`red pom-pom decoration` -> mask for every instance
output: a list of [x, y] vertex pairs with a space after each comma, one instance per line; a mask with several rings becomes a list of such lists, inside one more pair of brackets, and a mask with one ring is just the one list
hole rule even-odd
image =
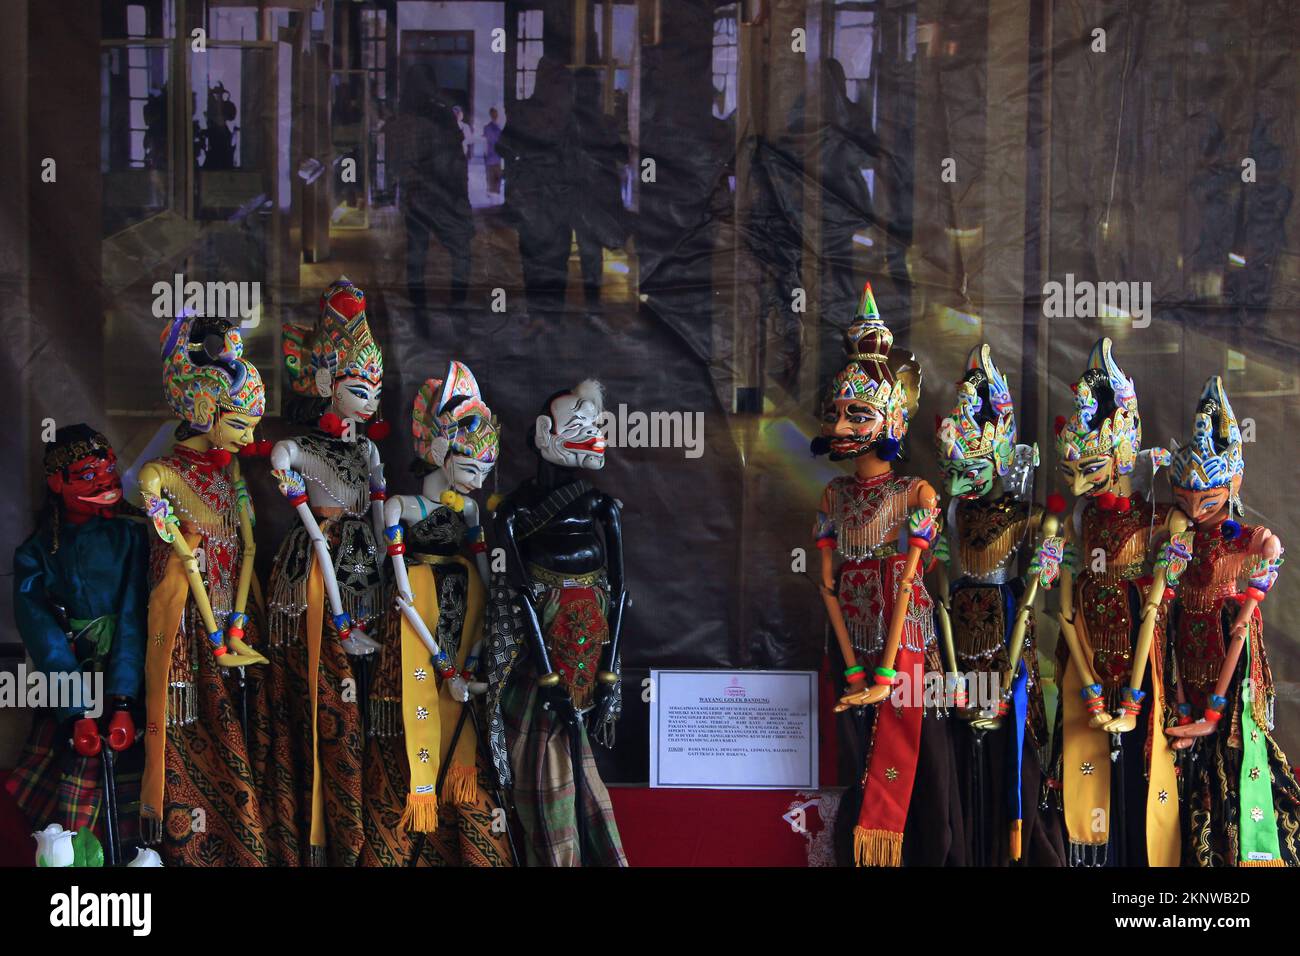
[[1054, 515], [1058, 515], [1064, 513], [1066, 509], [1066, 502], [1064, 497], [1058, 493], [1053, 493], [1048, 496], [1046, 504], [1048, 512]]
[[219, 468], [227, 466], [232, 459], [231, 453], [225, 449], [217, 448], [213, 448], [208, 450], [205, 457], [215, 467]]
[[1112, 511], [1116, 509], [1117, 496], [1113, 492], [1107, 491], [1097, 496], [1097, 503], [1103, 510]]
[[258, 457], [258, 442], [251, 442], [239, 449], [239, 457], [246, 459]]
[[1115, 499], [1115, 510], [1120, 513], [1127, 513], [1131, 508], [1131, 499], [1126, 496], [1120, 496]]
[[274, 447], [274, 442], [265, 439], [256, 443], [257, 445], [257, 453], [259, 457], [270, 457]]
[[326, 412], [320, 419], [318, 425], [321, 430], [334, 437], [341, 437], [344, 430], [343, 422], [338, 415], [333, 412]]
[[390, 435], [391, 431], [391, 425], [387, 421], [379, 420], [371, 423], [367, 429], [367, 436], [374, 441], [382, 441]]

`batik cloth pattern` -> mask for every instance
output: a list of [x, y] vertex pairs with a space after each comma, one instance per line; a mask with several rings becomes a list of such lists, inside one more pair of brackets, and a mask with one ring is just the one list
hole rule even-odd
[[[289, 740], [274, 753], [290, 755], [288, 763], [275, 769], [280, 852], [290, 865], [356, 866], [364, 844], [362, 773], [364, 734], [356, 690], [364, 684], [360, 666], [355, 670], [339, 640], [325, 594], [324, 580], [305, 529], [298, 525], [289, 533], [277, 556], [270, 586], [273, 639], [267, 650], [269, 678], [284, 709], [280, 730]], [[337, 569], [346, 571], [339, 581], [344, 606], [357, 626], [364, 628], [381, 613], [382, 588], [372, 528], [366, 520], [347, 514], [319, 522]]]
[[[146, 662], [147, 720], [145, 729], [146, 765], [141, 807], [142, 816], [162, 819], [162, 857], [166, 866], [255, 866], [269, 863], [253, 773], [239, 721], [237, 675], [217, 665], [204, 623], [191, 594], [181, 560], [170, 544], [157, 540], [152, 544], [148, 658]], [[181, 525], [180, 531], [191, 549], [213, 547], [198, 529]]]

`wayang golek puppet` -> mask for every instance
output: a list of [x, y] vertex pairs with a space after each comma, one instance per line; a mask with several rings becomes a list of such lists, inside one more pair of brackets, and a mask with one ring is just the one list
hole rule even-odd
[[[1061, 538], [1060, 603], [1061, 644], [1057, 648], [1061, 691], [1052, 783], [1060, 791], [1072, 865], [1177, 866], [1180, 850], [1177, 786], [1173, 755], [1163, 734], [1149, 731], [1164, 726], [1167, 699], [1166, 614], [1162, 568], [1150, 579], [1148, 554], [1156, 532], [1165, 526], [1169, 509], [1148, 499], [1134, 479], [1149, 480], [1169, 456], [1162, 448], [1141, 452], [1141, 426], [1134, 384], [1114, 360], [1111, 340], [1102, 338], [1091, 350], [1086, 370], [1074, 386], [1074, 413], [1057, 421], [1058, 470], [1077, 500]], [[1048, 540], [1039, 560], [1047, 563], [1056, 545]]]
[[[591, 484], [583, 475], [605, 466], [605, 441], [599, 428], [604, 399], [598, 382], [587, 381], [549, 397], [535, 421], [531, 444], [537, 455], [537, 474], [505, 498], [494, 516], [495, 540], [505, 549], [506, 579], [494, 582], [490, 599], [488, 660], [490, 737], [498, 778], [512, 790], [525, 837], [528, 865], [622, 865], [626, 863], [605, 786], [597, 774], [587, 730], [608, 743], [621, 709], [619, 637], [628, 600], [624, 574], [620, 503]], [[557, 789], [556, 781], [573, 780], [572, 797]]]
[[488, 562], [479, 506], [470, 495], [479, 490], [496, 463], [499, 446], [497, 427], [469, 367], [452, 360], [442, 378], [425, 381], [414, 400], [412, 419], [416, 470], [422, 477], [420, 494], [390, 496], [386, 502], [384, 539], [394, 578], [395, 606], [370, 702], [374, 758], [367, 763], [367, 791], [389, 788], [407, 793], [398, 827], [384, 824], [387, 818], [375, 813], [367, 820], [368, 844], [376, 864], [403, 865], [430, 853], [445, 865], [509, 865], [509, 831], [493, 826], [493, 805], [483, 799], [479, 786], [479, 753], [487, 753], [477, 701], [487, 688], [478, 671], [482, 642]]
[[[963, 806], [971, 865], [1001, 865], [1021, 859], [1024, 844], [1032, 865], [1061, 865], [1064, 853], [1055, 817], [1037, 812], [1048, 730], [1033, 638], [1033, 605], [1044, 563], [1034, 560], [1025, 581], [1019, 567], [1040, 527], [1046, 536], [1054, 536], [1058, 519], [1032, 504], [1033, 480], [1038, 461], [1038, 447], [1017, 444], [1015, 411], [1008, 383], [994, 362], [989, 345], [981, 344], [971, 351], [952, 412], [938, 421], [936, 443], [946, 492], [950, 497], [943, 534], [936, 547], [942, 558], [936, 567], [939, 629], [955, 647], [956, 664], [963, 676], [997, 674], [996, 700], [982, 708], [971, 703], [964, 679], [954, 691], [959, 716], [968, 722], [969, 734], [960, 735], [957, 755], [963, 781]], [[1051, 552], [1045, 566], [1049, 584], [1060, 570]]]
[[310, 768], [309, 779], [286, 767], [298, 793], [285, 795], [285, 808], [294, 803], [299, 855], [305, 842], [310, 864], [355, 865], [364, 843], [362, 776], [363, 731], [358, 700], [366, 690], [367, 668], [353, 668], [348, 658], [372, 655], [380, 645], [367, 633], [384, 612], [382, 571], [385, 487], [383, 465], [376, 445], [360, 431], [377, 414], [382, 390], [383, 358], [369, 327], [364, 291], [342, 277], [321, 293], [319, 318], [312, 328], [286, 326], [284, 333], [285, 368], [296, 395], [325, 406], [311, 433], [278, 442], [271, 452], [272, 473], [300, 521], [280, 546], [271, 583], [271, 650], [275, 666], [287, 671], [285, 685], [306, 688], [289, 703], [294, 764]]
[[51, 686], [68, 686], [69, 674], [91, 693], [85, 676], [101, 675], [108, 713], [90, 713], [95, 702], [85, 699], [37, 713], [29, 738], [5, 786], [33, 826], [75, 833], [103, 821], [108, 864], [120, 863], [120, 847], [138, 835], [133, 820], [120, 818], [115, 805], [134, 801], [135, 790], [117, 786], [116, 760], [135, 758], [137, 734], [132, 711], [143, 681], [147, 601], [148, 543], [146, 527], [119, 514], [123, 493], [114, 450], [102, 434], [83, 423], [59, 428], [43, 456], [47, 496], [45, 509], [34, 532], [14, 553], [14, 605], [16, 626], [36, 670], [48, 676]]
[[[831, 382], [824, 404], [822, 436], [813, 443], [814, 454], [828, 452], [834, 461], [854, 461], [854, 473], [833, 479], [823, 494], [814, 531], [821, 557], [821, 590], [844, 665], [848, 689], [835, 710], [877, 704], [862, 786], [862, 801], [853, 832], [853, 856], [860, 865], [898, 865], [902, 864], [905, 830], [923, 830], [926, 862], [947, 862], [960, 838], [951, 839], [949, 821], [959, 814], [952, 803], [954, 773], [946, 720], [925, 719], [920, 688], [889, 701], [900, 672], [911, 682], [923, 671], [956, 673], [951, 645], [940, 662], [933, 622], [933, 604], [918, 573], [921, 558], [937, 535], [937, 495], [924, 480], [894, 474], [893, 465], [920, 395], [920, 370], [911, 353], [892, 347], [893, 336], [880, 318], [870, 284], [866, 285], [856, 318], [846, 332], [847, 365]], [[925, 800], [913, 808], [913, 790], [918, 777], [926, 779]], [[835, 569], [835, 554], [843, 560]]]
[[1191, 441], [1175, 449], [1169, 474], [1178, 512], [1193, 530], [1171, 538], [1159, 561], [1166, 567], [1167, 598], [1172, 598], [1171, 624], [1178, 679], [1178, 720], [1165, 731], [1177, 747], [1196, 746], [1195, 759], [1183, 762], [1188, 831], [1185, 862], [1197, 866], [1300, 866], [1300, 787], [1285, 755], [1272, 735], [1274, 687], [1264, 648], [1260, 606], [1273, 586], [1284, 557], [1281, 542], [1268, 528], [1238, 522], [1245, 512], [1240, 496], [1244, 472], [1242, 435], [1220, 378], [1208, 379], [1196, 410]]
[[164, 861], [194, 865], [258, 865], [267, 862], [244, 734], [238, 718], [239, 668], [267, 661], [249, 642], [258, 628], [248, 606], [253, 569], [253, 511], [236, 454], [250, 444], [265, 409], [265, 391], [258, 370], [244, 358], [240, 332], [226, 321], [183, 315], [170, 322], [162, 334], [163, 377], [168, 404], [181, 420], [172, 452], [145, 465], [138, 476], [141, 499], [157, 533], [151, 560], [146, 665], [146, 760], [140, 811], [150, 839], [162, 839]]

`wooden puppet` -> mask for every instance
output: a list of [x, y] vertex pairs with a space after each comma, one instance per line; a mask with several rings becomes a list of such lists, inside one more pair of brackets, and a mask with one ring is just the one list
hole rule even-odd
[[364, 842], [362, 787], [363, 728], [360, 701], [367, 670], [348, 661], [370, 655], [380, 646], [368, 633], [384, 616], [382, 565], [383, 508], [386, 495], [383, 468], [377, 446], [360, 431], [379, 409], [383, 372], [382, 355], [367, 322], [365, 293], [343, 277], [321, 293], [319, 318], [312, 329], [285, 327], [285, 368], [296, 393], [324, 401], [327, 408], [310, 433], [276, 443], [270, 459], [280, 489], [301, 520], [280, 546], [271, 582], [271, 652], [288, 711], [291, 758], [281, 776], [293, 781], [294, 794], [285, 793], [280, 825], [293, 828], [296, 863], [355, 866]]
[[265, 407], [265, 392], [259, 372], [244, 356], [239, 330], [226, 321], [182, 315], [163, 332], [164, 378], [169, 405], [181, 421], [172, 453], [147, 463], [140, 471], [140, 493], [158, 536], [151, 558], [146, 667], [146, 762], [140, 812], [152, 839], [162, 841], [162, 856], [167, 865], [259, 865], [267, 862], [257, 798], [254, 792], [245, 739], [238, 716], [240, 697], [238, 669], [267, 662], [253, 646], [258, 624], [248, 604], [253, 572], [253, 511], [236, 454], [250, 444]]
[[970, 353], [965, 376], [957, 385], [957, 405], [937, 426], [937, 446], [946, 492], [950, 498], [944, 530], [946, 566], [938, 565], [938, 611], [941, 630], [950, 630], [958, 671], [968, 676], [996, 675], [995, 700], [980, 706], [958, 706], [959, 715], [968, 721], [969, 734], [959, 735], [956, 747], [971, 865], [1005, 865], [1024, 856], [1030, 865], [1062, 865], [1065, 856], [1056, 817], [1038, 812], [1048, 728], [1038, 672], [1032, 606], [1039, 580], [1032, 571], [1027, 582], [1020, 567], [1045, 516], [1032, 502], [1033, 479], [1038, 460], [1038, 446], [1018, 445], [1015, 412], [1008, 383], [993, 361], [989, 345], [979, 345]]
[[[510, 865], [506, 827], [493, 825], [495, 807], [480, 784], [480, 698], [470, 694], [487, 690], [477, 671], [483, 635], [488, 564], [479, 507], [471, 495], [480, 488], [497, 461], [498, 431], [469, 367], [452, 360], [443, 378], [426, 380], [413, 401], [414, 468], [422, 477], [420, 494], [391, 496], [386, 500], [384, 541], [391, 563], [396, 598], [370, 699], [371, 733], [365, 779], [367, 851], [362, 861], [374, 865], [405, 865], [414, 858], [432, 865]], [[379, 811], [371, 797], [391, 792], [405, 794], [401, 818]]]
[[1172, 539], [1163, 558], [1176, 596], [1170, 616], [1180, 693], [1179, 720], [1165, 732], [1177, 743], [1199, 741], [1184, 788], [1188, 830], [1183, 861], [1196, 866], [1300, 866], [1300, 784], [1273, 734], [1274, 683], [1265, 653], [1260, 607], [1274, 583], [1284, 555], [1281, 542], [1268, 528], [1240, 523], [1233, 515], [1244, 516], [1240, 495], [1244, 472], [1241, 433], [1219, 376], [1208, 379], [1197, 408], [1191, 441], [1175, 450], [1169, 475], [1178, 508], [1194, 526], [1188, 540]]
[[[135, 821], [112, 814], [109, 790], [115, 787], [114, 759], [131, 749], [137, 737], [132, 710], [143, 683], [149, 539], [146, 527], [121, 515], [122, 488], [115, 452], [104, 435], [83, 423], [59, 428], [43, 454], [47, 501], [35, 532], [14, 551], [14, 606], [16, 626], [36, 670], [46, 675], [50, 686], [71, 680], [84, 689], [84, 675], [102, 675], [104, 700], [69, 701], [37, 712], [29, 738], [5, 786], [35, 828], [58, 825], [72, 834], [101, 820], [116, 831], [106, 835], [112, 865], [114, 850], [137, 836]], [[116, 794], [119, 803], [133, 803], [137, 789], [124, 787]]]
[[513, 791], [529, 866], [627, 865], [606, 789], [598, 774], [588, 739], [589, 732], [608, 743], [621, 709], [619, 637], [628, 596], [625, 584], [619, 502], [592, 485], [582, 474], [604, 467], [606, 446], [599, 427], [604, 406], [601, 385], [590, 380], [548, 398], [536, 420], [531, 444], [538, 458], [536, 475], [507, 496], [493, 517], [496, 540], [505, 550], [506, 580], [494, 583], [490, 599], [488, 653], [490, 741], [499, 780]]
[[[870, 285], [865, 286], [857, 317], [846, 332], [847, 366], [835, 376], [826, 395], [821, 436], [813, 445], [814, 453], [829, 453], [833, 461], [853, 461], [853, 473], [831, 480], [822, 497], [815, 528], [816, 545], [821, 550], [822, 594], [843, 661], [848, 689], [836, 709], [877, 704], [869, 736], [860, 807], [853, 832], [854, 858], [859, 865], [941, 864], [961, 862], [960, 817], [948, 720], [938, 718], [943, 702], [942, 678], [933, 713], [925, 716], [925, 674], [955, 673], [950, 647], [941, 661], [934, 628], [934, 605], [918, 572], [921, 558], [936, 538], [938, 498], [931, 486], [921, 479], [895, 474], [893, 467], [920, 395], [920, 369], [911, 353], [892, 347], [892, 334], [879, 317]], [[841, 815], [853, 813], [852, 797], [841, 804]]]
[[1169, 458], [1163, 448], [1140, 453], [1141, 426], [1134, 386], [1113, 358], [1111, 340], [1105, 337], [1093, 346], [1085, 372], [1073, 388], [1075, 406], [1070, 418], [1057, 418], [1058, 469], [1077, 501], [1065, 525], [1059, 612], [1062, 639], [1057, 653], [1060, 688], [1053, 779], [1061, 794], [1072, 865], [1177, 865], [1179, 846], [1177, 791], [1173, 757], [1163, 734], [1150, 732], [1166, 722], [1165, 607], [1159, 600], [1164, 586], [1150, 587], [1148, 555], [1155, 532], [1165, 525], [1170, 509], [1147, 498], [1134, 479], [1147, 478]]

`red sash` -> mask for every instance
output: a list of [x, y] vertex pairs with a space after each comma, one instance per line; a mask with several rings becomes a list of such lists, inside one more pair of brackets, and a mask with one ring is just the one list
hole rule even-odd
[[[922, 688], [913, 687], [902, 707], [896, 704], [899, 693], [877, 705], [870, 750], [865, 773], [863, 799], [854, 836], [855, 859], [859, 866], [900, 866], [904, 828], [915, 782], [924, 707]], [[924, 669], [924, 654], [900, 645], [894, 669], [909, 676]]]

